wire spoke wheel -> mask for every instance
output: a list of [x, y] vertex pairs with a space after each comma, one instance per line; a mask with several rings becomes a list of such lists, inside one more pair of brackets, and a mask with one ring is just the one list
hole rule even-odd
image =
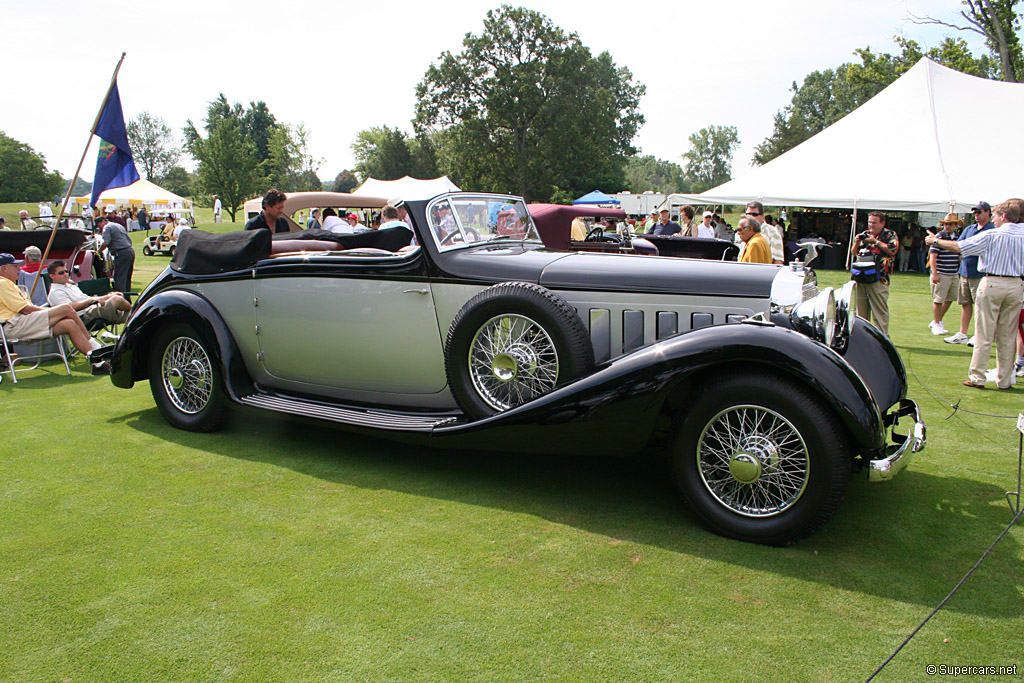
[[781, 414], [765, 407], [752, 405], [740, 405], [728, 408], [716, 414], [709, 420], [699, 438], [696, 449], [697, 467], [705, 487], [716, 500], [733, 512], [747, 517], [770, 517], [784, 512], [796, 504], [806, 489], [810, 475], [810, 462], [807, 445], [796, 427]]
[[209, 404], [213, 391], [213, 373], [209, 357], [201, 345], [190, 337], [177, 337], [166, 346], [161, 363], [161, 380], [167, 396], [177, 409], [189, 415], [195, 415], [201, 411]]
[[548, 392], [556, 386], [559, 374], [559, 361], [554, 342], [542, 326], [530, 318], [522, 315], [508, 314], [492, 317], [478, 330], [470, 345], [469, 356], [470, 375], [474, 386], [484, 401], [494, 409], [500, 411], [519, 405]]

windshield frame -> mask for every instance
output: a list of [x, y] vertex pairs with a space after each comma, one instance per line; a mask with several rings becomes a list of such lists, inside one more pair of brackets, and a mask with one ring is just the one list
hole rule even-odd
[[[499, 240], [506, 241], [543, 243], [525, 201], [518, 196], [484, 193], [448, 193], [438, 196], [429, 201], [425, 209], [426, 224], [423, 231], [429, 233], [437, 249], [442, 253], [455, 249], [488, 244]], [[495, 204], [511, 204], [508, 210], [514, 211], [516, 220], [525, 221], [525, 231], [521, 234], [500, 234], [499, 224], [490, 225], [490, 205]], [[494, 232], [483, 232], [477, 230], [481, 225], [468, 225], [465, 219], [467, 213], [460, 210], [474, 204], [482, 204], [487, 210], [487, 230]], [[457, 233], [455, 237], [448, 239], [451, 232], [442, 235], [434, 217], [443, 204], [447, 204], [448, 215], [444, 220], [449, 220]]]

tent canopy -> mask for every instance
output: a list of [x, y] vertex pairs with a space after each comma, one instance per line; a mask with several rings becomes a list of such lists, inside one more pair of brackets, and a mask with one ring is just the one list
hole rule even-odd
[[573, 205], [588, 204], [598, 204], [619, 205], [620, 201], [598, 190], [595, 190], [573, 201]]
[[[101, 207], [106, 204], [160, 206], [189, 206], [191, 202], [145, 179], [141, 179], [130, 185], [116, 188], [110, 188], [101, 193], [97, 206]], [[82, 197], [75, 197], [72, 201], [78, 204], [88, 204], [91, 198], [88, 194]]]
[[678, 195], [674, 197], [693, 203], [718, 204], [741, 204], [754, 199], [770, 206], [883, 209], [913, 211], [967, 211], [982, 199], [993, 204], [1022, 194], [1024, 169], [1012, 144], [1024, 106], [1024, 85], [984, 79], [960, 73], [924, 58], [910, 70], [858, 109], [793, 149], [741, 177], [698, 195]]
[[425, 200], [447, 192], [456, 192], [461, 190], [447, 176], [426, 180], [406, 176], [398, 180], [386, 181], [369, 178], [353, 191], [352, 194], [379, 197], [386, 197], [399, 198], [403, 200]]

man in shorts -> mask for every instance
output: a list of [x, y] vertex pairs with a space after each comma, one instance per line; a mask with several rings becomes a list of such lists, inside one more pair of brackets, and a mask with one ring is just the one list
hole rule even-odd
[[[960, 255], [955, 252], [941, 249], [934, 245], [929, 248], [929, 267], [931, 274], [931, 286], [933, 301], [933, 321], [929, 323], [932, 335], [944, 335], [949, 334], [943, 323], [943, 317], [957, 296], [959, 289], [959, 279]], [[941, 231], [937, 235], [940, 239], [955, 240], [957, 227], [963, 227], [963, 221], [954, 213], [948, 213], [940, 222]]]
[[[36, 339], [59, 335], [68, 335], [76, 349], [87, 355], [101, 345], [91, 338], [77, 312], [96, 303], [96, 298], [90, 297], [77, 303], [48, 308], [34, 306], [21, 292], [15, 284], [21, 262], [8, 253], [0, 253], [0, 324], [4, 325], [5, 337], [19, 339]], [[110, 374], [109, 363], [93, 363], [92, 374], [97, 375]]]

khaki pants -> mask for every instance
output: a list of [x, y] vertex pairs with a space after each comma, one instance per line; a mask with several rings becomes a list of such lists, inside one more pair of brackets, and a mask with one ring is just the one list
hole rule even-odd
[[888, 336], [889, 311], [888, 306], [889, 285], [880, 281], [868, 284], [857, 283], [857, 314], [864, 319], [873, 321], [882, 333]]
[[969, 378], [972, 383], [984, 385], [986, 368], [989, 360], [992, 342], [996, 344], [997, 366], [997, 384], [999, 388], [1009, 388], [1014, 369], [1016, 336], [1024, 288], [1024, 281], [1017, 277], [984, 276], [978, 289], [975, 307], [975, 344], [970, 365]]

